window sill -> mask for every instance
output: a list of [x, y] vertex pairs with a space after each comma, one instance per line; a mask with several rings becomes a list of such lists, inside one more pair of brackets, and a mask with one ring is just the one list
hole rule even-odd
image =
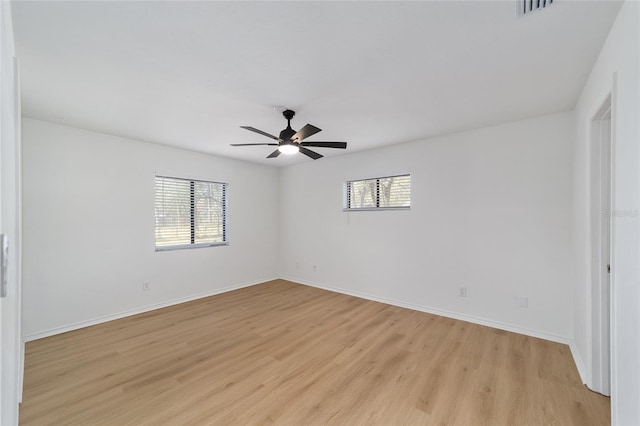
[[344, 207], [343, 212], [347, 212], [366, 211], [380, 211], [405, 210], [409, 210], [412, 208], [408, 207], [372, 207], [370, 208], [345, 208]]
[[186, 249], [190, 249], [210, 247], [221, 246], [227, 246], [230, 244], [227, 242], [221, 242], [217, 243], [210, 243], [188, 244], [181, 245], [165, 246], [155, 247], [155, 252], [164, 251], [181, 250]]

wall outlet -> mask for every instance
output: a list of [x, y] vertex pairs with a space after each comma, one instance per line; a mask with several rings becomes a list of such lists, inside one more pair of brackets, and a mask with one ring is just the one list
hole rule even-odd
[[516, 297], [517, 302], [519, 307], [525, 308], [528, 307], [528, 297]]
[[151, 289], [151, 287], [150, 282], [143, 282], [142, 285], [142, 290], [145, 291], [150, 291]]
[[317, 267], [318, 266], [314, 265], [312, 267], [313, 272], [317, 272]]
[[300, 269], [299, 268], [299, 262], [297, 261], [296, 260], [295, 265], [296, 270]]
[[466, 287], [462, 287], [460, 288], [459, 289], [458, 296], [461, 297], [467, 297], [467, 289]]

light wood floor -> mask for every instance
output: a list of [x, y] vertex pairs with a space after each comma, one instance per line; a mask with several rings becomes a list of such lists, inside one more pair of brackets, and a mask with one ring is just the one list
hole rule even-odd
[[531, 425], [609, 425], [609, 399], [589, 391], [581, 383], [568, 347], [560, 344], [277, 280], [263, 284], [27, 343], [24, 397], [20, 412], [20, 424], [142, 425], [241, 424], [330, 424]]

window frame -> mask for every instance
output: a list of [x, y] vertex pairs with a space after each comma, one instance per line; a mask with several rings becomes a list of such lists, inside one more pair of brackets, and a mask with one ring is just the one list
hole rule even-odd
[[[372, 211], [395, 210], [411, 210], [411, 190], [409, 190], [409, 206], [394, 206], [380, 207], [380, 181], [384, 179], [399, 177], [409, 177], [409, 185], [411, 185], [411, 173], [405, 173], [407, 174], [392, 175], [369, 178], [349, 180], [344, 183], [344, 189], [343, 212], [361, 211]], [[375, 180], [376, 189], [376, 206], [370, 207], [349, 207], [349, 202], [351, 198], [349, 190], [351, 184], [358, 182], [372, 181]]]
[[[229, 246], [228, 229], [228, 192], [229, 184], [225, 182], [170, 176], [162, 175], [155, 175], [154, 180], [154, 248], [156, 252], [208, 247], [225, 246]], [[190, 196], [189, 200], [190, 208], [189, 214], [190, 220], [190, 243], [186, 244], [178, 244], [158, 246], [156, 237], [158, 216], [157, 218], [157, 212], [155, 207], [157, 202], [157, 186], [158, 178], [190, 182], [189, 191]], [[215, 242], [207, 242], [195, 243], [196, 236], [195, 233], [196, 229], [195, 204], [195, 182], [201, 182], [209, 184], [215, 184], [222, 185], [222, 235], [223, 241]]]

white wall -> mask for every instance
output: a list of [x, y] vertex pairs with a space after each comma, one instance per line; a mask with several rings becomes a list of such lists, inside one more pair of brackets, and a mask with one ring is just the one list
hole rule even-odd
[[[571, 177], [571, 147], [574, 136], [573, 113], [561, 113], [498, 126], [310, 162], [285, 168], [281, 173], [281, 275], [293, 280], [426, 311], [434, 312], [568, 343], [572, 335], [572, 296], [570, 259]], [[343, 212], [343, 185], [346, 180], [409, 173], [412, 178], [412, 207], [410, 211]], [[519, 307], [515, 297], [528, 297], [528, 308]], [[458, 287], [468, 287], [468, 297], [458, 298]]]
[[574, 181], [573, 238], [575, 291], [574, 298], [575, 309], [574, 316], [576, 346], [588, 373], [591, 369], [591, 339], [590, 258], [591, 254], [590, 215], [590, 122], [616, 83], [612, 108], [614, 117], [612, 122], [614, 137], [613, 156], [614, 170], [612, 272], [612, 302], [614, 313], [612, 320], [612, 343], [614, 348], [612, 386], [612, 424], [640, 425], [640, 321], [640, 154], [640, 83], [640, 3], [628, 0], [623, 6], [593, 69], [576, 107], [577, 136], [574, 151]]
[[[23, 335], [28, 340], [100, 321], [275, 278], [277, 274], [278, 204], [278, 169], [48, 123], [25, 118], [23, 131], [24, 147], [24, 306]], [[226, 246], [154, 252], [154, 176], [156, 172], [163, 175], [229, 182], [228, 232], [230, 244]], [[151, 282], [151, 291], [142, 292], [142, 281]]]

